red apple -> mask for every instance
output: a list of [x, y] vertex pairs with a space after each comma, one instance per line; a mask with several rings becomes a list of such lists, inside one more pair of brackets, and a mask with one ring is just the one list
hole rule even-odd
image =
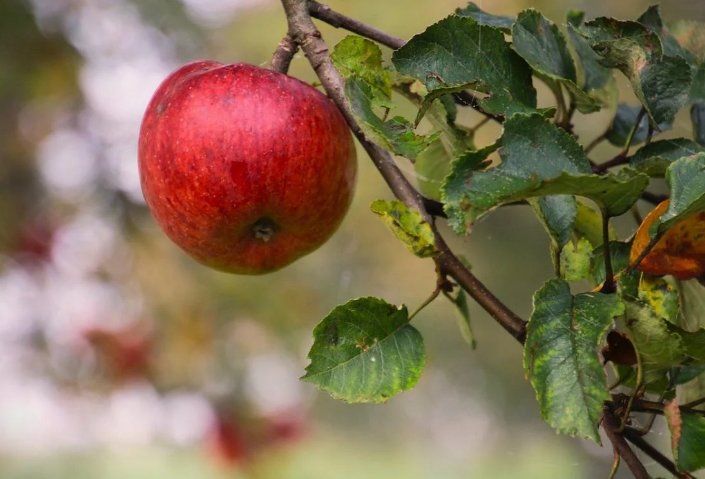
[[343, 117], [331, 100], [313, 87], [286, 75], [247, 64], [226, 65], [212, 61], [198, 61], [184, 66], [173, 73], [161, 84], [148, 106], [142, 122], [139, 141], [139, 168], [143, 193], [153, 216], [169, 237], [195, 259], [218, 270], [246, 274], [261, 274], [279, 269], [322, 245], [338, 228], [351, 202], [356, 174], [356, 161], [352, 137]]

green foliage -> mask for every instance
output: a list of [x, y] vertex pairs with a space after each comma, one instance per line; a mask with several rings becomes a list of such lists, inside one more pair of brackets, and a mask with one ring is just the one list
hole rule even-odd
[[666, 170], [666, 180], [672, 192], [668, 209], [659, 219], [657, 225], [657, 233], [663, 233], [671, 226], [680, 220], [688, 216], [705, 210], [705, 152], [675, 160]]
[[[631, 211], [639, 223], [638, 199], [654, 201], [655, 194], [644, 194], [652, 179], [664, 178], [671, 192], [669, 209], [655, 222], [651, 235], [661, 235], [681, 220], [705, 209], [705, 25], [691, 21], [663, 22], [658, 7], [650, 7], [636, 21], [602, 17], [585, 23], [583, 12], [569, 12], [566, 25], [559, 26], [535, 9], [523, 10], [514, 18], [492, 15], [472, 3], [417, 34], [392, 54], [390, 66], [384, 66], [382, 52], [369, 41], [348, 37], [336, 49], [333, 59], [346, 80], [346, 95], [365, 133], [393, 152], [417, 161], [414, 168], [422, 193], [440, 202], [449, 227], [458, 235], [470, 235], [476, 221], [506, 204], [528, 204], [548, 235], [555, 275], [536, 293], [524, 343], [524, 370], [535, 391], [544, 418], [557, 432], [599, 441], [598, 429], [604, 401], [611, 399], [602, 360], [614, 362], [620, 386], [655, 393], [669, 400], [686, 393], [693, 400], [705, 397], [705, 299], [705, 289], [670, 278], [646, 276], [632, 263], [632, 233], [617, 232], [609, 220]], [[381, 381], [379, 370], [360, 371], [360, 350], [353, 347], [360, 333], [335, 328], [335, 340], [348, 345], [348, 357], [322, 351], [331, 344], [328, 324], [346, 323], [332, 318], [349, 314], [335, 311], [317, 329], [310, 371], [342, 370], [315, 374], [326, 378], [324, 388], [347, 400], [377, 401], [408, 387], [397, 386], [376, 392], [399, 379]], [[374, 202], [373, 209], [416, 256], [434, 257], [440, 219], [427, 223], [400, 202]], [[684, 471], [702, 467], [705, 430], [697, 416], [672, 414], [670, 419], [676, 462]], [[474, 346], [465, 291], [450, 294], [455, 286], [438, 260], [439, 289], [459, 311], [461, 334]], [[574, 130], [575, 111], [588, 115], [601, 109], [611, 111], [608, 126], [593, 144], [587, 144]], [[464, 109], [501, 125], [501, 134], [480, 144], [475, 130], [462, 125]], [[416, 123], [397, 117], [387, 120], [387, 112], [394, 107], [393, 89], [418, 108]], [[673, 127], [676, 113], [689, 106], [694, 131], [691, 139], [679, 130], [677, 139], [658, 136]], [[553, 94], [555, 105], [538, 109], [536, 99], [537, 79]], [[597, 354], [609, 329], [611, 338], [622, 338], [620, 351], [607, 350], [603, 359]], [[620, 149], [617, 155], [601, 159], [592, 148], [603, 140]], [[379, 313], [355, 308], [355, 319], [364, 331]], [[618, 98], [615, 70], [628, 78], [632, 90], [626, 97]], [[427, 118], [433, 133], [417, 133], [420, 118]], [[387, 359], [406, 365], [409, 358], [387, 351]], [[410, 328], [405, 309], [393, 323]], [[354, 381], [341, 379], [355, 363]], [[321, 366], [335, 357], [332, 367]], [[693, 241], [705, 241], [693, 232]]]
[[675, 138], [677, 139], [662, 140], [654, 141], [638, 150], [630, 159], [630, 166], [653, 177], [664, 176], [666, 171], [671, 163], [683, 157], [690, 156], [701, 152], [705, 152], [705, 148], [692, 140], [685, 138]]
[[548, 281], [534, 296], [534, 310], [529, 321], [524, 352], [524, 366], [528, 377], [536, 393], [544, 419], [560, 433], [588, 438], [600, 443], [597, 427], [601, 415], [603, 402], [609, 398], [604, 371], [597, 354], [597, 349], [615, 317], [623, 313], [623, 305], [615, 296], [596, 293], [585, 293], [573, 296], [567, 282], [557, 279]]
[[428, 89], [427, 101], [431, 101], [442, 94], [469, 88], [489, 95], [480, 100], [480, 105], [488, 112], [507, 115], [518, 112], [534, 111], [536, 106], [536, 93], [531, 82], [531, 71], [528, 65], [513, 51], [500, 30], [486, 25], [479, 24], [470, 17], [451, 16], [431, 26], [424, 32], [415, 36], [393, 54], [392, 60], [395, 67], [400, 73], [419, 79]]
[[383, 402], [399, 392], [414, 387], [426, 362], [423, 343], [420, 333], [408, 324], [409, 318], [406, 307], [397, 307], [377, 298], [359, 298], [335, 308], [314, 329], [314, 343], [308, 355], [311, 361], [302, 379], [315, 384], [336, 398], [349, 402]]

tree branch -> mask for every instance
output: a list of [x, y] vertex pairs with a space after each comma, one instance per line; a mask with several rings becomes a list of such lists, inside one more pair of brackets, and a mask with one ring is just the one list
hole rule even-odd
[[294, 40], [287, 34], [279, 43], [273, 55], [271, 62], [271, 69], [281, 73], [287, 73], [292, 59], [298, 49], [298, 46]]
[[663, 467], [665, 469], [676, 477], [682, 479], [696, 479], [692, 475], [686, 472], [679, 472], [674, 463], [654, 447], [646, 441], [638, 431], [627, 426], [624, 430], [624, 437]]
[[329, 96], [341, 111], [353, 133], [366, 151], [396, 197], [409, 207], [418, 210], [422, 216], [433, 228], [437, 247], [440, 253], [435, 259], [440, 270], [451, 277], [506, 330], [521, 343], [524, 339], [526, 323], [503, 303], [459, 261], [447, 245], [433, 224], [433, 219], [424, 206], [424, 201], [422, 197], [409, 182], [398, 167], [389, 153], [368, 139], [357, 124], [344, 94], [344, 81], [331, 62], [327, 46], [312, 21], [306, 0], [282, 0], [289, 26], [289, 34], [301, 47]]
[[603, 414], [602, 425], [605, 432], [612, 444], [614, 449], [625, 462], [636, 479], [650, 479], [651, 477], [646, 470], [643, 464], [629, 446], [626, 441], [622, 433], [620, 420], [612, 411], [608, 404], [603, 407]]
[[310, 0], [308, 4], [310, 15], [336, 28], [342, 28], [346, 30], [377, 42], [393, 49], [398, 49], [406, 43], [403, 39], [390, 35], [376, 28], [359, 21], [346, 16], [332, 10], [329, 6]]

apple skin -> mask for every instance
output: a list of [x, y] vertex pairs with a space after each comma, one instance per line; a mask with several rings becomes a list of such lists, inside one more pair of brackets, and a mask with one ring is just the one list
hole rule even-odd
[[223, 64], [213, 61], [198, 61], [183, 66], [166, 78], [156, 91], [145, 112], [139, 136], [139, 170], [142, 189], [147, 204], [158, 224], [173, 241], [199, 262], [222, 271], [243, 274], [260, 274], [277, 270], [318, 248], [335, 232], [347, 212], [353, 196], [357, 167], [352, 136], [342, 115], [329, 98], [311, 86], [284, 74], [247, 64]]

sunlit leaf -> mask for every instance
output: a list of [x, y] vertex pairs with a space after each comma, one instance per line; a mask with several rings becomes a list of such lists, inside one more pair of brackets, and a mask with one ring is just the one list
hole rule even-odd
[[[331, 56], [337, 68], [346, 80], [345, 93], [350, 103], [352, 111], [366, 135], [394, 153], [412, 159], [412, 160], [435, 140], [438, 134], [420, 135], [415, 133], [413, 124], [401, 116], [395, 116], [390, 119], [385, 119], [392, 104], [391, 99], [392, 75], [383, 67], [381, 50], [375, 43], [357, 36], [347, 36], [336, 46]], [[376, 110], [383, 109], [382, 116]]]
[[590, 242], [584, 238], [579, 238], [576, 242], [570, 241], [564, 245], [560, 252], [560, 276], [567, 281], [576, 281], [589, 278], [591, 273], [591, 269], [593, 248]]
[[411, 252], [420, 257], [430, 257], [436, 255], [438, 251], [435, 246], [435, 238], [430, 225], [423, 219], [418, 211], [409, 209], [404, 203], [398, 200], [387, 201], [383, 200], [377, 200], [372, 203], [371, 208], [372, 212], [379, 216], [399, 240], [403, 242]]
[[547, 282], [534, 296], [534, 309], [528, 324], [526, 341], [524, 349], [524, 368], [536, 393], [544, 419], [559, 432], [573, 436], [589, 438], [600, 443], [597, 427], [602, 411], [603, 401], [609, 398], [605, 374], [597, 353], [598, 349], [614, 318], [622, 313], [623, 307], [617, 296], [598, 293], [586, 293], [573, 296], [566, 281], [555, 279]]
[[419, 332], [408, 324], [409, 319], [406, 307], [397, 307], [377, 298], [359, 298], [335, 308], [314, 329], [314, 343], [308, 356], [311, 361], [302, 380], [315, 384], [335, 398], [350, 402], [383, 402], [399, 392], [412, 388], [418, 380], [425, 363], [423, 340]]

